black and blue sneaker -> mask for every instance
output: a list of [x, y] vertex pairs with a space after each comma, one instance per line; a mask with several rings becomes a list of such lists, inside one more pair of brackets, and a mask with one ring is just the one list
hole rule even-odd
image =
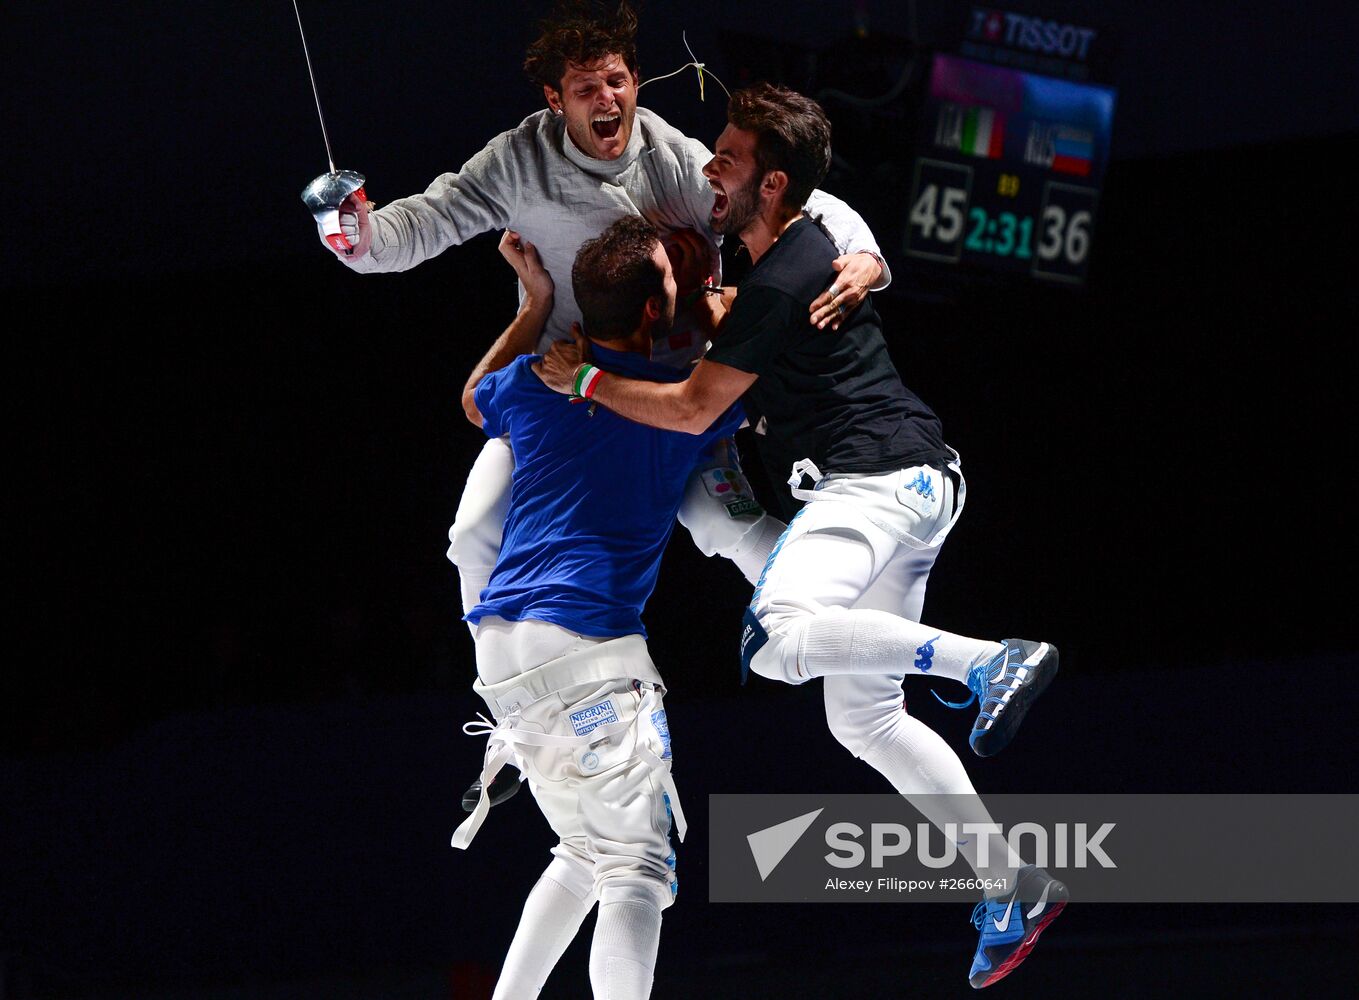
[[953, 703], [938, 699], [950, 708], [962, 709], [979, 700], [979, 713], [969, 738], [970, 747], [981, 757], [993, 756], [1008, 746], [1032, 703], [1048, 686], [1057, 673], [1059, 657], [1057, 648], [1050, 643], [1016, 639], [1003, 640], [1001, 651], [990, 660], [971, 669], [966, 682], [972, 693], [968, 701]]
[[1029, 864], [1018, 872], [1016, 889], [1007, 895], [981, 901], [973, 911], [972, 922], [981, 934], [969, 974], [970, 985], [977, 990], [994, 984], [1014, 970], [1029, 954], [1041, 933], [1061, 912], [1069, 900], [1068, 888], [1042, 869]]

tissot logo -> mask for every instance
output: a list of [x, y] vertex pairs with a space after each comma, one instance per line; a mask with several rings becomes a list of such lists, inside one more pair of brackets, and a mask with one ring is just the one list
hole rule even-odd
[[1085, 61], [1099, 33], [1094, 28], [986, 8], [973, 7], [968, 26], [968, 39]]

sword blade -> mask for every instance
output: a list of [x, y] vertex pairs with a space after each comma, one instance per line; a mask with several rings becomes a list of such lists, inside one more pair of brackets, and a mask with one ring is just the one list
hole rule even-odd
[[304, 51], [309, 76], [325, 145], [330, 172], [334, 174], [335, 168], [333, 156], [318, 91], [303, 25], [297, 0], [292, 0]]

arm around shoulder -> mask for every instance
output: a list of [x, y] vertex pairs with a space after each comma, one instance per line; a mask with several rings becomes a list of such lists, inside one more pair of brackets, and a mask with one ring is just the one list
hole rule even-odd
[[842, 200], [817, 188], [809, 197], [804, 210], [808, 215], [818, 217], [831, 237], [839, 253], [843, 256], [858, 254], [867, 254], [875, 261], [880, 269], [877, 279], [869, 284], [869, 291], [881, 291], [889, 285], [891, 280], [890, 270], [881, 253], [879, 245], [865, 220], [856, 210]]
[[703, 434], [733, 405], [758, 376], [727, 365], [705, 359], [700, 361], [688, 379], [677, 383], [652, 383], [604, 373], [598, 381], [590, 397], [620, 415], [650, 426], [696, 435]]

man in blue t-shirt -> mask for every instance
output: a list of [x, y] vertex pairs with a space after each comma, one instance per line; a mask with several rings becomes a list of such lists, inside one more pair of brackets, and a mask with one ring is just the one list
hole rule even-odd
[[[527, 293], [518, 315], [473, 374], [463, 399], [467, 415], [491, 437], [508, 435], [516, 460], [501, 553], [479, 602], [465, 616], [476, 631], [478, 690], [498, 722], [490, 729], [478, 803], [452, 842], [465, 848], [488, 812], [488, 787], [506, 762], [518, 765], [558, 839], [553, 860], [530, 894], [494, 996], [535, 996], [597, 898], [600, 905], [589, 965], [595, 996], [642, 999], [649, 996], [663, 909], [671, 903], [676, 886], [669, 833], [672, 817], [683, 838], [683, 815], [670, 773], [671, 749], [660, 674], [648, 656], [641, 617], [691, 474], [700, 457], [744, 420], [739, 404], [725, 409], [701, 434], [658, 430], [562, 397], [538, 377], [539, 357], [525, 354], [493, 372], [494, 359], [531, 351], [552, 306], [552, 283], [532, 246], [508, 232], [499, 247], [518, 273]], [[676, 311], [676, 280], [656, 232], [644, 219], [626, 217], [580, 248], [571, 277], [596, 369], [653, 381], [682, 381], [688, 374], [650, 361], [651, 343], [665, 336]]]

